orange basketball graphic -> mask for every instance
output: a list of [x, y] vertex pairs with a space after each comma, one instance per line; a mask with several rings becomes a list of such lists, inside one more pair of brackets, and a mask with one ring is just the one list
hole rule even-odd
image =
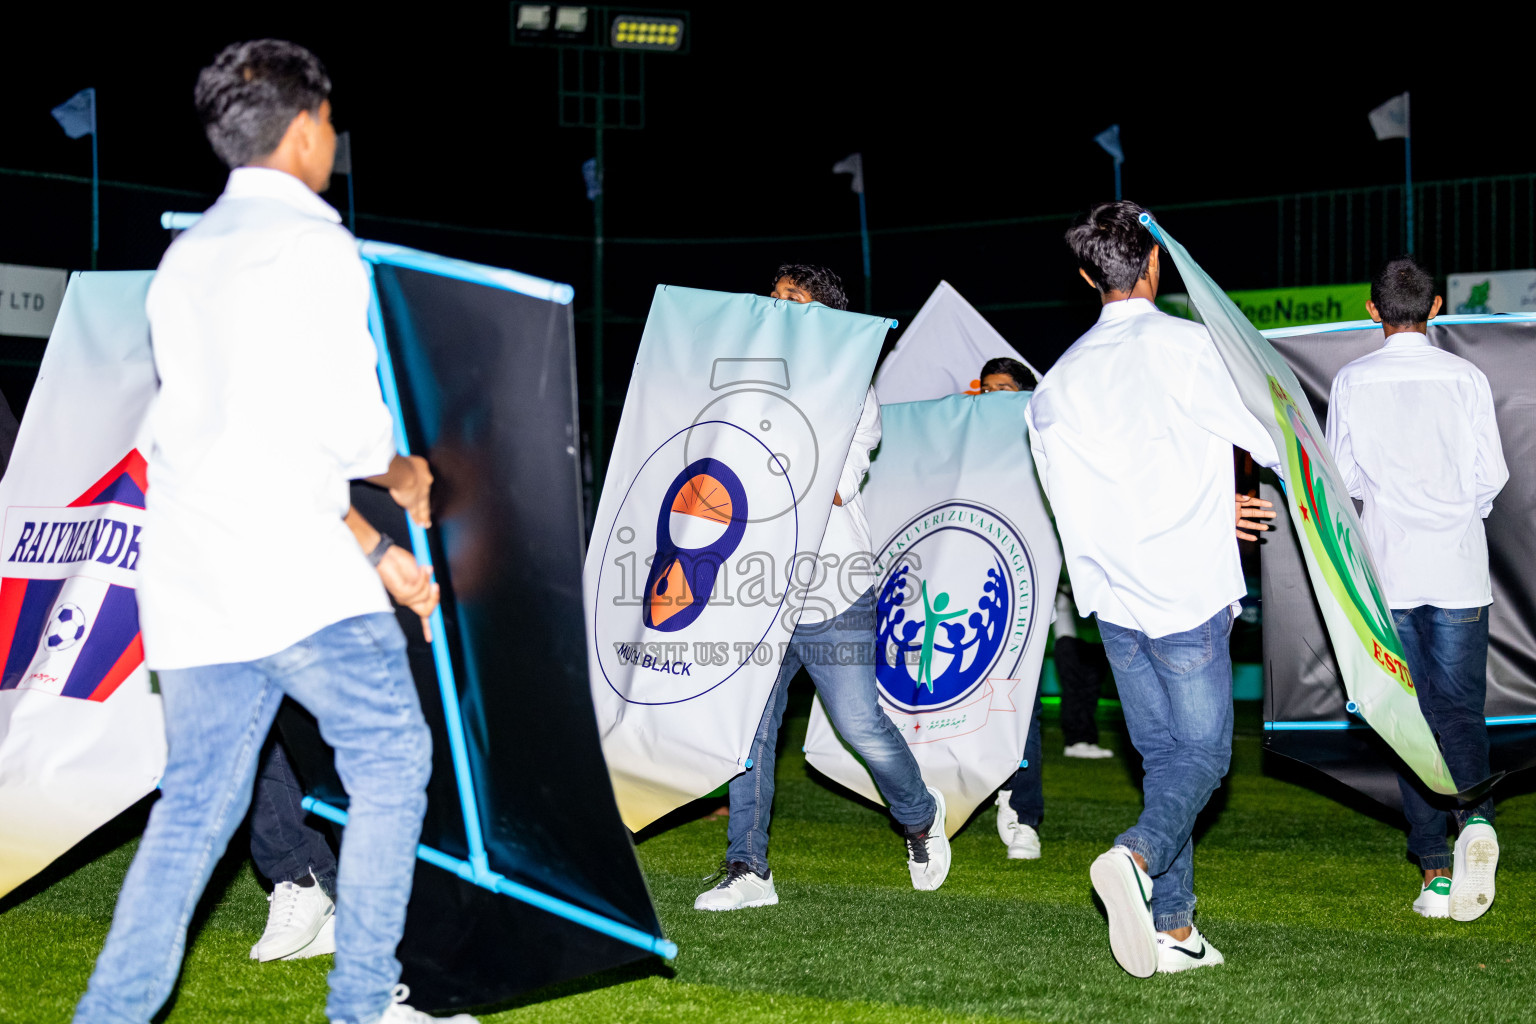
[[732, 502], [726, 487], [717, 479], [708, 473], [701, 473], [689, 479], [678, 493], [671, 506], [672, 512], [695, 516], [723, 525], [730, 524], [732, 512]]

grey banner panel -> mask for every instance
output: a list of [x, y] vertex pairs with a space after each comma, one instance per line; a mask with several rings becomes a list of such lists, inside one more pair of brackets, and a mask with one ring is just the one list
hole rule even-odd
[[[1493, 719], [1536, 715], [1536, 322], [1495, 322], [1430, 325], [1430, 342], [1474, 363], [1488, 376], [1510, 478], [1486, 522], [1494, 596], [1491, 619], [1486, 714]], [[1398, 806], [1391, 756], [1383, 746], [1351, 733], [1284, 729], [1288, 726], [1350, 721], [1334, 657], [1307, 576], [1297, 537], [1287, 516], [1277, 518], [1261, 549], [1266, 699], [1267, 744], [1273, 751], [1304, 760], [1388, 806]], [[1329, 389], [1338, 369], [1384, 344], [1380, 327], [1277, 338], [1271, 341], [1292, 367], [1320, 421], [1326, 422]], [[1493, 770], [1516, 771], [1536, 762], [1530, 723], [1491, 724]], [[1284, 502], [1273, 477], [1267, 475], [1261, 494], [1279, 505]]]

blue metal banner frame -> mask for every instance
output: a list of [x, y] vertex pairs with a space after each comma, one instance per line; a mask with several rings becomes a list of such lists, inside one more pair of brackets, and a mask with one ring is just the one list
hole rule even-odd
[[[458, 690], [441, 606], [431, 616], [432, 648], [468, 849], [467, 862], [421, 844], [417, 858], [450, 872], [472, 884], [508, 896], [647, 951], [670, 959], [678, 955], [676, 944], [506, 878], [490, 866], [481, 825], [477, 795], [469, 760]], [[373, 270], [375, 264], [399, 267], [503, 289], [567, 305], [574, 297], [573, 287], [510, 271], [478, 265], [392, 245], [360, 241], [359, 251], [370, 280], [369, 328], [376, 345], [381, 389], [394, 421], [397, 449], [403, 456], [412, 454], [405, 430], [397, 380], [387, 341]], [[425, 530], [407, 516], [412, 551], [420, 564], [429, 567], [433, 564]], [[311, 797], [304, 797], [303, 807], [321, 817], [345, 826], [347, 813]]]

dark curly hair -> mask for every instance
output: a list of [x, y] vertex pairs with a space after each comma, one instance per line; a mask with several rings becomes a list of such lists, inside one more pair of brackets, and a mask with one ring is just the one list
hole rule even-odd
[[1413, 256], [1404, 255], [1387, 262], [1371, 281], [1371, 298], [1384, 324], [1396, 327], [1416, 326], [1427, 321], [1436, 295], [1434, 278]]
[[1150, 232], [1138, 220], [1144, 209], [1128, 200], [1095, 205], [1084, 219], [1067, 231], [1065, 238], [1081, 267], [1102, 291], [1130, 292], [1146, 274], [1150, 256], [1155, 243]]
[[810, 293], [815, 301], [835, 309], [848, 310], [848, 300], [841, 278], [829, 268], [814, 265], [786, 264], [778, 267], [773, 280], [773, 288], [779, 280], [786, 277], [794, 284]]
[[333, 88], [323, 63], [307, 49], [285, 40], [264, 39], [230, 44], [199, 74], [194, 93], [195, 108], [213, 149], [224, 164], [233, 169], [270, 154], [278, 147], [290, 123], [301, 112], [317, 113]]
[[989, 376], [999, 374], [1009, 375], [1021, 390], [1027, 390], [1031, 387], [1034, 380], [1034, 376], [1025, 365], [1017, 360], [1007, 357], [997, 357], [987, 361], [982, 368], [979, 379], [984, 380]]

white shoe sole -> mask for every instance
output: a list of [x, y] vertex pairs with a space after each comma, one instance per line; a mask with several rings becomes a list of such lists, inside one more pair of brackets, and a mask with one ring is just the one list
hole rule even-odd
[[334, 932], [335, 928], [335, 915], [331, 914], [315, 937], [307, 946], [280, 959], [287, 961], [299, 960], [321, 955], [334, 954], [336, 949]]
[[1107, 852], [1098, 857], [1090, 867], [1090, 879], [1107, 912], [1112, 953], [1121, 967], [1134, 977], [1147, 978], [1156, 973], [1159, 960], [1157, 940], [1152, 915], [1146, 904], [1147, 895], [1142, 893], [1134, 861], [1121, 853]]
[[1495, 878], [1499, 856], [1499, 848], [1496, 836], [1492, 829], [1484, 826], [1471, 826], [1486, 834], [1473, 836], [1464, 845], [1459, 839], [1455, 853], [1452, 882], [1449, 897], [1449, 916], [1460, 923], [1476, 920], [1488, 910], [1495, 898]]
[[263, 950], [261, 942], [252, 948], [252, 957], [264, 963], [280, 960], [303, 959], [312, 956], [334, 952], [334, 912], [326, 918], [313, 937], [295, 949], [291, 945], [279, 952], [279, 947], [273, 947], [272, 951]]
[[1007, 853], [1007, 859], [1012, 860], [1037, 860], [1041, 859], [1042, 854], [1040, 849], [1036, 848], [1022, 851], [1010, 847]]
[[696, 901], [694, 909], [699, 911], [720, 912], [726, 912], [735, 910], [777, 905], [779, 901], [778, 895], [775, 893], [768, 896], [754, 900], [745, 901], [739, 904], [724, 906], [704, 905]]

